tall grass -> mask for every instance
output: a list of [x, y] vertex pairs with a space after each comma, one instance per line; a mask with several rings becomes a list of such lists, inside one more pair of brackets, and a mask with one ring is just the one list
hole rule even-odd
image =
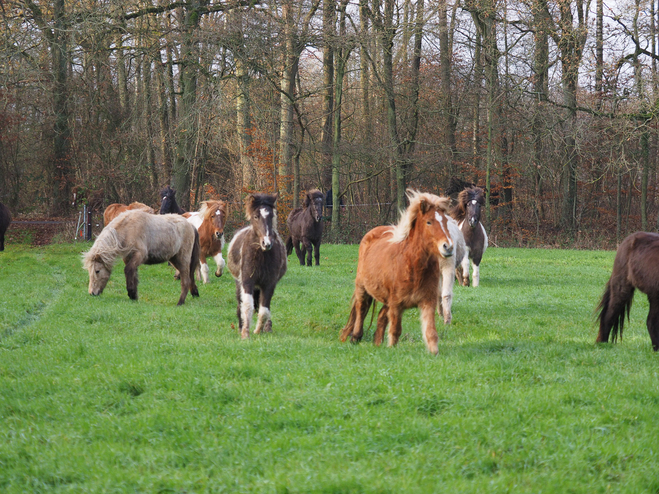
[[372, 346], [372, 327], [360, 345], [339, 344], [337, 334], [347, 318], [357, 258], [357, 246], [323, 245], [321, 267], [300, 267], [293, 257], [272, 301], [273, 333], [241, 342], [236, 317], [235, 286], [228, 274], [200, 288], [201, 297], [176, 308], [180, 288], [167, 265], [140, 267], [139, 302], [129, 301], [120, 263], [101, 297], [89, 297], [79, 254], [88, 244], [35, 248], [11, 244], [0, 256], [0, 492], [589, 492], [659, 492], [659, 355], [652, 352], [645, 325], [647, 302], [639, 293], [621, 344], [596, 346], [592, 314], [612, 266], [613, 252], [491, 249], [485, 254], [479, 288], [456, 287], [453, 324], [440, 327], [440, 352], [436, 358], [425, 352], [417, 310], [404, 314], [402, 342], [394, 349]]

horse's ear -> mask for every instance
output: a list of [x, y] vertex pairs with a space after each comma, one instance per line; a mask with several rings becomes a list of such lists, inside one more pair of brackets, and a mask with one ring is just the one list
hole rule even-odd
[[307, 192], [305, 198], [304, 203], [304, 207], [306, 208], [310, 205], [311, 201], [311, 197], [309, 192]]
[[420, 212], [422, 215], [427, 213], [433, 206], [427, 199], [423, 198], [422, 197], [419, 204], [419, 208]]

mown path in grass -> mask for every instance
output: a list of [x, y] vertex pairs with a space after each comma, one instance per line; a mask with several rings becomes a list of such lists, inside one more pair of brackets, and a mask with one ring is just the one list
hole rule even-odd
[[659, 488], [659, 355], [652, 352], [645, 325], [647, 299], [638, 294], [621, 344], [596, 346], [592, 314], [612, 266], [614, 252], [489, 249], [482, 264], [480, 288], [456, 288], [452, 325], [440, 326], [440, 352], [436, 358], [427, 353], [421, 337], [417, 310], [405, 313], [402, 338], [397, 348], [374, 348], [371, 327], [361, 345], [340, 344], [337, 336], [348, 315], [358, 246], [322, 246], [321, 267], [299, 267], [291, 255], [289, 269], [272, 299], [273, 333], [241, 341], [236, 324], [235, 284], [228, 274], [200, 288], [201, 297], [176, 308], [180, 288], [167, 265], [140, 267], [139, 302], [128, 300], [121, 262], [102, 297], [89, 297], [79, 255], [89, 244], [32, 247], [11, 244], [0, 256], [0, 492], [656, 492]]

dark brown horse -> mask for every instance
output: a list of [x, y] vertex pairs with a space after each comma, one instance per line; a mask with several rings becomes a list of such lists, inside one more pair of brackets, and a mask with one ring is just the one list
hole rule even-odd
[[654, 351], [659, 351], [659, 234], [642, 232], [636, 232], [623, 240], [619, 247], [614, 261], [613, 270], [597, 309], [600, 328], [596, 342], [608, 342], [610, 334], [613, 342], [623, 333], [625, 317], [629, 318], [635, 290], [638, 289], [647, 295], [649, 303], [649, 312], [646, 323]]
[[246, 201], [246, 218], [251, 224], [236, 232], [229, 246], [227, 256], [228, 268], [235, 279], [238, 304], [237, 314], [243, 340], [248, 338], [251, 321], [255, 306], [259, 304], [258, 319], [254, 333], [267, 332], [272, 331], [270, 304], [276, 285], [286, 272], [287, 266], [286, 250], [277, 229], [276, 199], [278, 195], [260, 194], [251, 194]]
[[305, 266], [305, 252], [300, 249], [300, 243], [302, 243], [306, 252], [307, 266], [312, 266], [312, 251], [314, 254], [315, 260], [315, 264], [319, 266], [319, 249], [322, 237], [323, 228], [322, 215], [324, 196], [322, 192], [316, 188], [307, 192], [306, 195], [303, 208], [295, 208], [289, 215], [287, 219], [290, 234], [286, 241], [287, 255], [290, 255], [294, 247], [301, 266]]
[[5, 233], [9, 226], [11, 222], [12, 218], [9, 210], [4, 204], [0, 203], [0, 251], [4, 251], [4, 245]]
[[176, 215], [156, 215], [137, 210], [132, 210], [120, 215], [102, 230], [90, 250], [83, 255], [83, 265], [89, 274], [89, 286], [88, 290], [91, 295], [101, 295], [110, 277], [116, 258], [121, 257], [125, 264], [124, 271], [128, 296], [135, 301], [138, 297], [138, 267], [142, 264], [155, 264], [169, 261], [181, 272], [181, 294], [177, 305], [182, 305], [185, 301], [188, 291], [194, 296], [199, 296], [194, 277], [194, 272], [199, 263], [199, 239], [197, 230], [183, 217]]
[[162, 214], [184, 214], [186, 211], [179, 206], [176, 200], [176, 190], [171, 188], [170, 186], [166, 186], [160, 193], [161, 201], [161, 207], [159, 213]]
[[445, 324], [451, 321], [452, 293], [455, 275], [454, 243], [450, 235], [447, 215], [449, 204], [449, 198], [408, 190], [410, 204], [397, 225], [376, 227], [365, 235], [360, 244], [356, 278], [349, 319], [340, 336], [342, 342], [350, 336], [352, 342], [360, 341], [363, 335], [363, 322], [374, 299], [384, 304], [378, 315], [374, 343], [379, 346], [383, 341], [385, 329], [389, 324], [389, 347], [397, 343], [402, 330], [401, 322], [403, 310], [414, 307], [420, 307], [423, 338], [429, 351], [434, 354], [438, 354], [438, 337], [435, 325], [435, 309], [438, 303], [440, 287], [442, 308]]
[[465, 240], [466, 254], [462, 260], [461, 267], [456, 272], [459, 282], [465, 286], [469, 286], [469, 261], [471, 261], [473, 272], [473, 287], [479, 286], [479, 267], [484, 253], [488, 245], [488, 239], [485, 229], [480, 220], [482, 208], [486, 205], [484, 191], [478, 187], [469, 187], [458, 194], [457, 204], [451, 210], [450, 215], [456, 220]]

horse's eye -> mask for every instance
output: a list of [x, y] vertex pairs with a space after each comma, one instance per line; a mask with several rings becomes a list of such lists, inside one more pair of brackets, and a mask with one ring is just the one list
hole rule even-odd
[[95, 273], [98, 274], [100, 273], [100, 270], [96, 270]]
[[431, 221], [427, 221], [427, 225], [431, 225]]

